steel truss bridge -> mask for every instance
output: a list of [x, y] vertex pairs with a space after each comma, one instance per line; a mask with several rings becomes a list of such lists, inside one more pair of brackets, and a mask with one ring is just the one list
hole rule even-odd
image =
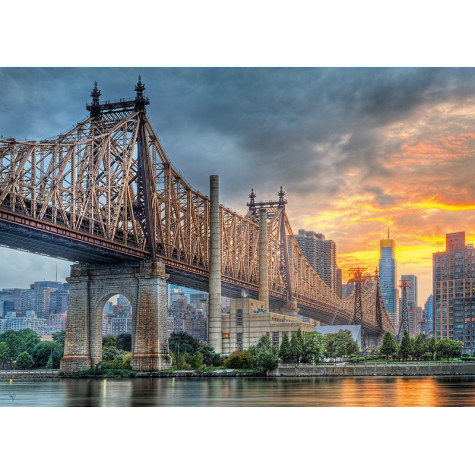
[[[139, 78], [134, 99], [100, 102], [97, 84], [92, 92], [92, 101], [87, 106], [90, 116], [65, 133], [52, 140], [20, 141], [12, 138], [0, 140], [0, 244], [7, 247], [88, 264], [103, 264], [159, 258], [163, 260], [172, 283], [208, 292], [209, 265], [210, 203], [209, 197], [193, 189], [174, 168], [165, 153], [146, 115], [146, 106], [150, 102], [143, 94], [144, 87]], [[292, 300], [296, 302], [302, 314], [326, 324], [348, 324], [354, 321], [355, 293], [342, 300], [324, 283], [305, 258], [293, 234], [285, 208], [285, 201], [280, 194], [280, 202], [270, 203], [268, 217], [267, 260], [270, 306], [275, 309]], [[258, 244], [259, 238], [258, 205], [252, 201], [245, 217], [220, 204], [222, 294], [229, 297], [241, 297], [243, 289], [252, 299], [258, 296]], [[378, 282], [373, 280], [363, 289], [361, 302], [366, 330], [371, 333], [395, 332], [383, 305]]]

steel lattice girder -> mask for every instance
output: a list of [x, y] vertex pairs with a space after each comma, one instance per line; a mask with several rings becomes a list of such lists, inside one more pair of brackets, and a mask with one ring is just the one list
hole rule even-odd
[[[51, 226], [55, 234], [74, 232], [81, 240], [93, 239], [75, 258], [80, 261], [91, 262], [149, 257], [153, 247], [169, 268], [177, 272], [195, 274], [201, 280], [206, 279], [209, 262], [209, 198], [190, 187], [171, 164], [143, 111], [105, 112], [99, 120], [87, 119], [53, 140], [33, 141], [0, 140], [0, 208], [10, 217], [23, 217], [41, 228], [41, 223]], [[305, 258], [294, 236], [284, 206], [271, 211], [268, 218], [268, 254], [269, 290], [271, 298], [281, 300], [295, 299], [300, 306], [315, 312], [316, 317], [324, 321], [334, 320], [351, 322], [354, 310], [354, 294], [343, 301], [325, 284]], [[227, 286], [242, 287], [254, 291], [258, 283], [258, 225], [251, 216], [245, 217], [221, 205], [220, 210], [222, 233], [222, 274]], [[376, 315], [377, 285], [369, 285], [362, 294], [362, 308], [365, 322], [372, 328], [395, 332], [382, 304], [382, 325]], [[47, 238], [41, 248], [38, 233], [33, 239], [37, 246], [36, 252], [62, 257], [59, 252], [54, 253]], [[5, 237], [4, 245], [15, 247], [15, 243]], [[27, 247], [28, 237], [22, 236], [22, 248]], [[66, 258], [74, 257], [74, 243]], [[87, 249], [97, 249], [103, 247], [101, 251], [87, 253]], [[32, 240], [30, 253], [35, 251], [35, 244]]]

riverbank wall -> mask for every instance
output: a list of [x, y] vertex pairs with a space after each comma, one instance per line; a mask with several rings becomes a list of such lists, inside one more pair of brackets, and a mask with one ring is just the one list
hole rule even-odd
[[61, 373], [59, 370], [55, 371], [29, 370], [19, 371], [13, 370], [8, 371], [0, 371], [0, 381], [17, 380], [39, 380], [64, 378], [71, 379], [110, 379], [133, 378], [173, 378], [177, 377], [194, 378], [205, 378], [254, 377], [266, 377], [265, 372], [224, 370], [220, 370], [211, 372], [201, 373], [191, 370], [171, 372], [144, 372], [117, 374], [83, 374], [79, 375], [72, 373]]
[[385, 364], [347, 365], [297, 365], [293, 366], [289, 365], [281, 366], [274, 370], [269, 372], [269, 376], [276, 377], [334, 377], [379, 376], [417, 376], [468, 375], [475, 375], [475, 363], [464, 363], [460, 364], [456, 363], [426, 364], [411, 364], [383, 365]]
[[0, 371], [0, 380], [8, 380], [12, 379], [17, 380], [33, 380], [56, 379], [59, 377], [59, 370], [44, 370], [46, 371], [38, 370], [26, 370], [22, 371], [18, 370], [10, 370], [6, 371]]
[[46, 370], [0, 371], [0, 381], [11, 380], [38, 380], [64, 378], [74, 378], [81, 379], [85, 378], [102, 379], [139, 378], [202, 378], [269, 377], [273, 378], [284, 377], [337, 377], [380, 376], [446, 376], [475, 375], [475, 363], [466, 363], [414, 364], [391, 364], [319, 365], [281, 365], [275, 370], [264, 373], [247, 371], [219, 370], [211, 372], [199, 373], [192, 370], [186, 371], [162, 372], [145, 372], [121, 374], [93, 374], [79, 375], [62, 373], [58, 370]]

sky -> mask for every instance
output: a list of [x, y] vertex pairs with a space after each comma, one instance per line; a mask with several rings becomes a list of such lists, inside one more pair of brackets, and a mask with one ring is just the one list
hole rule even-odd
[[[244, 214], [250, 189], [254, 188], [258, 200], [275, 199], [281, 184], [287, 194], [287, 212], [295, 234], [301, 228], [321, 233], [336, 243], [338, 265], [344, 269], [357, 265], [373, 269], [378, 265], [380, 240], [389, 235], [395, 240], [398, 274], [416, 274], [419, 279], [419, 306], [423, 304], [432, 291], [432, 253], [445, 250], [445, 233], [466, 231], [467, 243], [475, 242], [475, 224], [472, 210], [475, 201], [473, 160], [475, 151], [475, 68], [431, 68], [0, 68], [0, 136], [39, 139], [55, 136], [87, 117], [85, 103], [96, 79], [104, 100], [134, 96], [133, 88], [140, 73], [151, 103], [147, 110], [148, 117], [171, 162], [192, 187], [208, 195], [210, 174], [220, 174], [220, 196], [223, 204]], [[69, 274], [69, 263], [0, 247], [0, 287], [24, 287], [34, 280], [53, 279], [58, 265], [58, 278], [63, 279]]]

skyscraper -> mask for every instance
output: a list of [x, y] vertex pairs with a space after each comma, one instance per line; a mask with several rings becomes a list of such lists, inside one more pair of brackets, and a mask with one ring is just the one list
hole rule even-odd
[[330, 240], [326, 240], [324, 235], [320, 233], [316, 233], [312, 231], [307, 231], [300, 229], [295, 237], [300, 248], [310, 264], [325, 283], [329, 287], [337, 294], [337, 276], [336, 253], [336, 246], [334, 241]]
[[402, 275], [400, 280], [405, 280], [409, 282], [410, 286], [407, 290], [407, 300], [408, 308], [414, 307], [418, 307], [418, 280], [417, 276], [413, 275]]
[[446, 234], [446, 252], [433, 253], [433, 284], [434, 306], [434, 327], [437, 340], [444, 338], [455, 339], [464, 343], [464, 352], [471, 353], [475, 350], [475, 254], [472, 244], [465, 245], [465, 232]]
[[395, 257], [395, 242], [393, 239], [389, 239], [389, 232], [388, 235], [388, 239], [384, 239], [380, 240], [379, 279], [382, 297], [384, 304], [390, 320], [396, 329], [398, 327], [399, 322], [398, 305], [397, 271], [397, 265]]
[[425, 322], [423, 326], [423, 331], [428, 334], [433, 334], [433, 325], [434, 321], [433, 316], [433, 295], [430, 295], [427, 300], [424, 306], [423, 315]]

